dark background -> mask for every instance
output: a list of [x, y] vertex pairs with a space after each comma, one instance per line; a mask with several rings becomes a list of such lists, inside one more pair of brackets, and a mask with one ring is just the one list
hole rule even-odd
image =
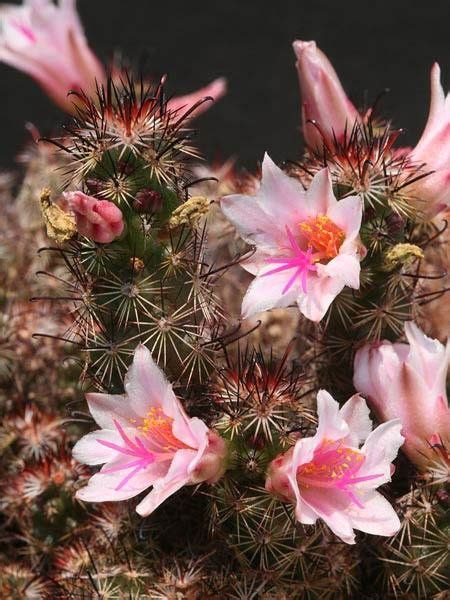
[[[368, 2], [312, 0], [281, 1], [257, 0], [188, 1], [122, 0], [78, 0], [78, 6], [92, 48], [104, 60], [111, 58], [114, 49], [121, 50], [124, 56], [135, 61], [145, 59], [147, 74], [169, 73], [169, 92], [180, 94], [195, 90], [221, 74], [229, 80], [229, 94], [195, 123], [199, 127], [198, 144], [208, 159], [238, 156], [240, 164], [251, 166], [267, 149], [275, 160], [297, 157], [301, 148], [299, 129], [299, 93], [291, 43], [294, 39], [315, 40], [331, 59], [348, 93], [358, 106], [374, 98], [386, 87], [391, 90], [383, 102], [384, 113], [393, 117], [395, 125], [404, 127], [403, 145], [414, 144], [426, 120], [429, 100], [429, 69], [435, 59], [441, 63], [445, 90], [450, 86], [450, 3], [446, 0], [431, 1], [373, 0]], [[1, 94], [0, 98], [1, 166], [9, 166], [26, 138], [24, 123], [31, 120], [46, 135], [65, 118], [32, 80], [6, 65], [0, 65]]]

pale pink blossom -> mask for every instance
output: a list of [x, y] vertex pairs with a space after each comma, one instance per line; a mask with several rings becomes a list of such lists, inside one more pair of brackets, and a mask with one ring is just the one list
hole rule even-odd
[[121, 235], [124, 229], [124, 222], [122, 212], [113, 202], [105, 200], [99, 200], [80, 191], [64, 192], [64, 197], [67, 202], [69, 209], [75, 214], [77, 230], [81, 234], [96, 242], [103, 243], [109, 243]]
[[288, 452], [278, 457], [270, 464], [265, 488], [288, 502], [294, 503], [296, 520], [304, 524], [314, 524], [320, 517], [340, 539], [349, 544], [355, 543], [354, 528], [375, 535], [392, 536], [400, 527], [400, 521], [393, 507], [375, 488], [391, 480], [392, 463], [403, 441], [400, 434], [401, 424], [399, 420], [392, 420], [378, 427], [373, 432], [368, 408], [364, 400], [358, 395], [352, 396], [341, 409], [328, 392], [320, 390], [317, 397], [318, 425], [316, 434], [312, 437], [300, 438]]
[[152, 486], [152, 490], [138, 504], [136, 510], [142, 516], [148, 515], [170, 496], [186, 485], [193, 485], [206, 481], [212, 484], [219, 479], [225, 471], [226, 445], [222, 438], [197, 417], [189, 418], [174, 393], [171, 386], [153, 360], [147, 348], [140, 344], [135, 351], [133, 362], [125, 378], [125, 395], [115, 395], [91, 393], [86, 396], [90, 412], [101, 429], [91, 432], [78, 441], [73, 450], [74, 457], [80, 462], [91, 465], [105, 464], [89, 481], [88, 485], [77, 492], [77, 498], [84, 501], [95, 502], [124, 500], [135, 496]]
[[354, 385], [356, 390], [366, 396], [371, 406], [381, 421], [398, 418], [402, 421], [402, 432], [406, 440], [402, 449], [419, 468], [426, 469], [428, 462], [435, 458], [432, 446], [439, 437], [448, 446], [450, 439], [450, 413], [446, 391], [446, 380], [450, 350], [449, 343], [446, 348], [437, 340], [430, 339], [411, 321], [404, 325], [408, 344], [385, 342], [364, 345], [356, 354], [354, 366]]
[[263, 161], [261, 186], [255, 196], [239, 195], [224, 196], [221, 200], [221, 208], [242, 238], [257, 249], [250, 260], [242, 263], [243, 267], [256, 276], [246, 292], [242, 306], [242, 316], [246, 318], [259, 312], [274, 308], [281, 308], [297, 303], [300, 310], [306, 317], [314, 321], [320, 321], [334, 299], [346, 285], [358, 290], [360, 269], [360, 248], [359, 233], [362, 216], [362, 202], [357, 196], [349, 196], [339, 201], [335, 198], [328, 169], [323, 169], [315, 175], [308, 190], [304, 191], [300, 183], [283, 172], [266, 154]]
[[51, 0], [24, 0], [23, 5], [4, 4], [0, 6], [0, 60], [23, 71], [35, 79], [57, 105], [70, 112], [73, 108], [72, 100], [68, 94], [71, 90], [83, 90], [88, 93], [95, 89], [96, 80], [102, 83], [105, 78], [104, 68], [89, 47], [76, 8], [75, 0], [60, 0], [57, 5]]
[[408, 161], [417, 167], [422, 166], [423, 173], [431, 173], [406, 188], [407, 193], [417, 199], [417, 205], [423, 212], [426, 217], [430, 218], [450, 207], [450, 94], [445, 95], [440, 80], [440, 67], [436, 62], [431, 69], [431, 97], [429, 115], [425, 128], [419, 141], [407, 157]]
[[[84, 91], [88, 96], [95, 92], [97, 83], [101, 85], [106, 83], [106, 72], [104, 67], [89, 47], [76, 7], [76, 0], [27, 0], [21, 6], [10, 4], [0, 5], [0, 60], [26, 73], [35, 79], [56, 104], [68, 112], [74, 112], [74, 97], [69, 95], [70, 91]], [[170, 99], [167, 106], [173, 110], [182, 109], [186, 111], [204, 98], [210, 96], [215, 102], [226, 93], [227, 86], [225, 78], [218, 78], [203, 88], [190, 94]], [[192, 116], [196, 116], [211, 107], [211, 102], [205, 102], [193, 111]]]
[[333, 147], [334, 139], [341, 141], [346, 130], [350, 133], [359, 116], [358, 112], [347, 96], [332, 65], [326, 56], [316, 45], [314, 41], [302, 41], [296, 40], [293, 45], [297, 60], [296, 65], [299, 79], [302, 102], [302, 116], [303, 134], [306, 144], [313, 149], [322, 149], [324, 144]]

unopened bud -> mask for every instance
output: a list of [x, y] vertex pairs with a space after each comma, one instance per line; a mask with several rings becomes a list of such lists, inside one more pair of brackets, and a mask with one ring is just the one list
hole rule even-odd
[[150, 214], [158, 212], [162, 207], [163, 203], [163, 199], [162, 195], [158, 192], [154, 190], [150, 189], [145, 189], [138, 192], [135, 197], [133, 204], [133, 208], [136, 212], [146, 214]]

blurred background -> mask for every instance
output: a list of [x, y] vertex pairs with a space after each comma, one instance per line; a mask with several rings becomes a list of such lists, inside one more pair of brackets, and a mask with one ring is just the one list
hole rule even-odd
[[[413, 145], [424, 125], [429, 105], [429, 70], [435, 60], [441, 64], [445, 90], [450, 87], [450, 50], [449, 33], [450, 6], [447, 0], [436, 0], [428, 3], [403, 0], [339, 1], [333, 0], [263, 2], [255, 0], [228, 0], [220, 2], [173, 0], [167, 3], [144, 0], [78, 0], [78, 7], [91, 47], [105, 62], [112, 58], [114, 49], [120, 51], [124, 57], [142, 65], [148, 75], [169, 74], [169, 92], [179, 94], [193, 91], [218, 76], [227, 76], [229, 84], [229, 94], [195, 123], [199, 129], [198, 144], [208, 160], [236, 156], [240, 165], [251, 166], [268, 150], [275, 160], [297, 157], [301, 149], [299, 129], [299, 93], [291, 43], [294, 39], [315, 40], [332, 61], [350, 97], [359, 106], [369, 103], [387, 87], [391, 91], [383, 99], [383, 113], [393, 117], [396, 126], [405, 128], [402, 145]], [[2, 134], [0, 150], [0, 167], [11, 166], [27, 135], [24, 126], [26, 121], [33, 122], [44, 135], [53, 132], [65, 118], [30, 78], [1, 63], [0, 125]]]

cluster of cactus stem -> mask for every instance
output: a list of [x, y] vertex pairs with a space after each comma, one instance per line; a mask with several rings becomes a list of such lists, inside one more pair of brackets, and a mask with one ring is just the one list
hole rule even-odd
[[67, 156], [64, 174], [67, 184], [101, 200], [113, 201], [121, 210], [126, 228], [119, 239], [104, 245], [78, 235], [63, 247], [48, 249], [60, 255], [70, 272], [62, 302], [73, 301], [73, 321], [64, 335], [81, 350], [84, 357], [84, 372], [98, 388], [113, 392], [122, 389], [123, 377], [138, 343], [145, 344], [174, 382], [188, 384], [200, 383], [207, 377], [213, 362], [214, 346], [222, 315], [213, 290], [211, 270], [205, 260], [205, 234], [200, 222], [208, 207], [206, 198], [188, 196], [191, 180], [185, 159], [198, 156], [190, 141], [191, 133], [187, 125], [190, 111], [169, 110], [162, 85], [146, 85], [129, 77], [116, 83], [110, 79], [107, 86], [98, 88], [97, 96], [93, 99], [81, 94], [76, 96], [77, 115], [62, 138], [54, 141]]
[[[162, 85], [148, 86], [127, 76], [98, 89], [95, 99], [76, 94], [77, 116], [56, 142], [57, 155], [46, 149], [29, 157], [28, 173], [18, 198], [12, 200], [9, 187], [3, 203], [19, 214], [25, 193], [36, 203], [42, 186], [47, 225], [56, 238], [39, 256], [45, 267], [36, 267], [35, 250], [43, 236], [39, 223], [28, 235], [28, 255], [20, 272], [4, 267], [7, 294], [2, 297], [2, 337], [0, 341], [2, 489], [2, 535], [0, 592], [10, 598], [267, 598], [444, 598], [448, 584], [448, 492], [445, 477], [419, 475], [403, 456], [398, 458], [396, 481], [385, 490], [399, 514], [403, 528], [391, 539], [358, 534], [356, 545], [342, 544], [323, 523], [308, 527], [295, 521], [293, 506], [273, 496], [265, 487], [267, 465], [302, 436], [314, 435], [316, 424], [315, 396], [321, 386], [343, 401], [352, 393], [351, 366], [355, 350], [366, 341], [400, 339], [404, 321], [423, 318], [421, 305], [441, 296], [442, 288], [427, 289], [427, 279], [440, 281], [441, 273], [424, 268], [424, 255], [440, 239], [438, 226], [422, 224], [417, 207], [412, 210], [407, 186], [422, 174], [408, 170], [392, 149], [397, 133], [371, 123], [356, 125], [341, 142], [286, 164], [286, 170], [307, 187], [316, 170], [329, 166], [337, 199], [358, 193], [365, 203], [361, 239], [367, 251], [362, 263], [361, 290], [343, 290], [320, 325], [299, 318], [295, 308], [266, 313], [259, 327], [240, 325], [228, 294], [241, 298], [248, 281], [238, 263], [247, 250], [207, 197], [213, 183], [194, 181], [189, 162], [199, 157], [190, 140], [190, 112], [169, 110]], [[120, 503], [79, 504], [73, 497], [92, 472], [69, 455], [72, 444], [91, 427], [76, 380], [80, 374], [85, 388], [120, 394], [134, 350], [142, 342], [171, 380], [189, 415], [198, 415], [228, 441], [229, 459], [227, 472], [215, 485], [184, 488], [144, 520], [134, 513], [135, 499]], [[47, 208], [57, 206], [62, 189], [76, 189], [119, 206], [125, 222], [124, 234], [110, 243], [97, 243], [66, 228], [66, 242]], [[10, 220], [11, 236], [5, 254], [17, 266], [20, 253], [13, 239], [24, 239], [24, 225]], [[227, 192], [254, 186], [259, 176], [230, 174], [226, 182]], [[36, 300], [27, 308], [33, 337], [25, 335], [23, 317], [11, 318], [16, 306], [22, 306], [26, 297]], [[14, 357], [10, 348], [20, 338], [24, 354]], [[32, 278], [35, 269], [48, 277]]]
[[[425, 206], [412, 192], [413, 184], [430, 175], [420, 167], [408, 164], [401, 152], [393, 147], [401, 132], [391, 129], [390, 124], [378, 123], [373, 114], [363, 123], [356, 123], [344, 133], [343, 140], [324, 141], [320, 149], [307, 151], [300, 161], [289, 161], [286, 166], [288, 173], [297, 178], [306, 188], [317, 170], [328, 167], [332, 177], [334, 192], [338, 199], [356, 195], [362, 199], [364, 209], [360, 236], [365, 255], [361, 262], [360, 289], [345, 288], [334, 301], [321, 324], [319, 338], [322, 342], [325, 354], [322, 385], [345, 394], [352, 391], [351, 382], [354, 353], [361, 345], [385, 339], [395, 342], [401, 338], [405, 322], [413, 319], [419, 322], [423, 319], [423, 307], [444, 295], [446, 271], [438, 266], [432, 271], [426, 271], [425, 255], [440, 239], [447, 226], [445, 221], [438, 225], [424, 217]], [[431, 280], [441, 284], [431, 289], [427, 284]]]

